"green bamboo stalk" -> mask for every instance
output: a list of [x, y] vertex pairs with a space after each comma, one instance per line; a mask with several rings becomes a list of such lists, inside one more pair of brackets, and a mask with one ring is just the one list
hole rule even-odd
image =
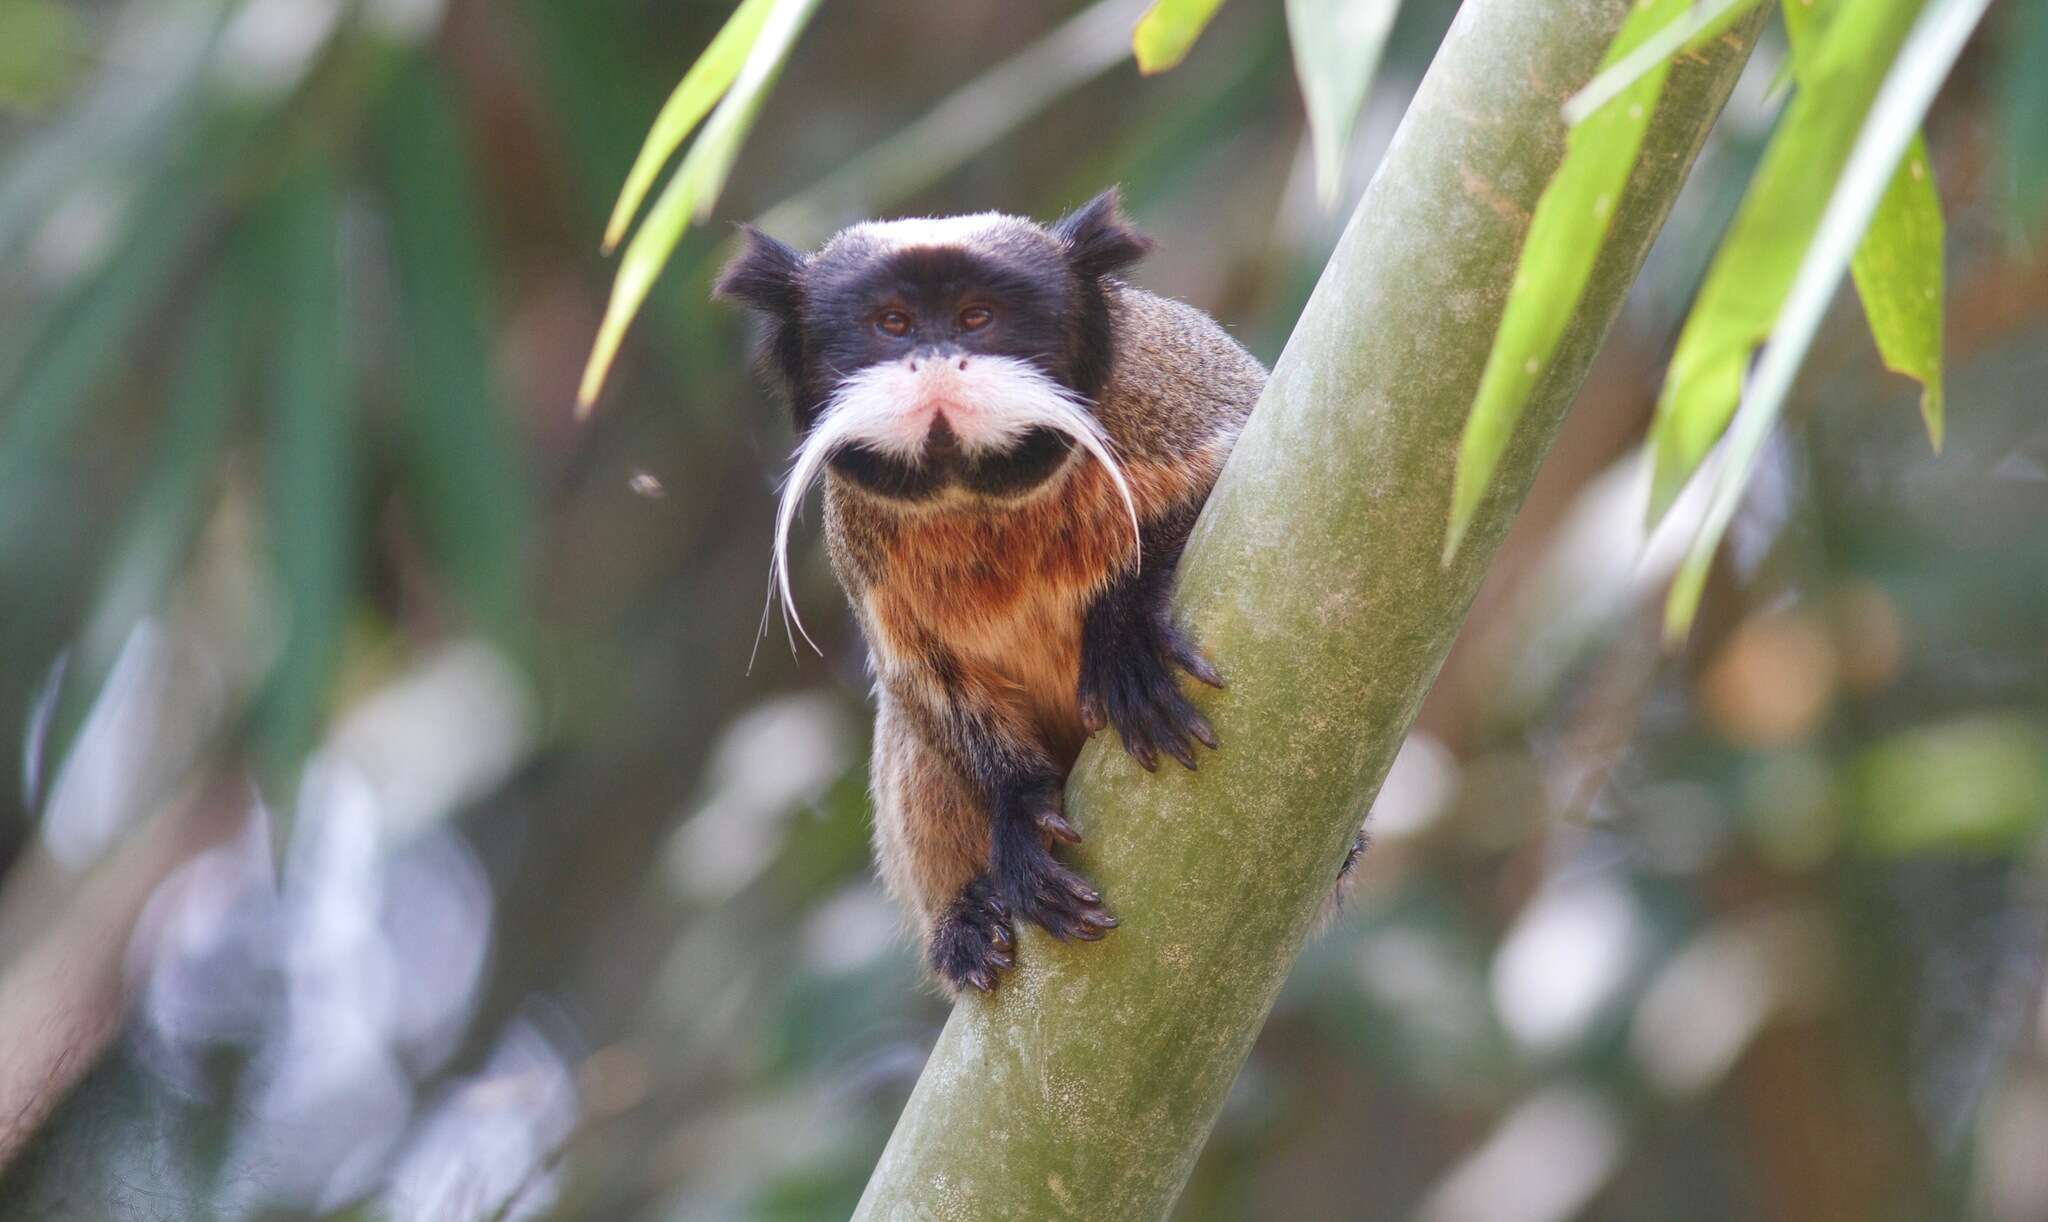
[[1224, 743], [1193, 772], [1144, 773], [1103, 737], [1085, 751], [1069, 786], [1070, 814], [1087, 839], [1077, 856], [1123, 922], [1105, 942], [1070, 946], [1021, 930], [1017, 969], [992, 998], [968, 997], [953, 1012], [863, 1196], [857, 1219], [1081, 1219], [1135, 1222], [1166, 1217], [1329, 889], [1337, 866], [1457, 632], [1480, 581], [1754, 40], [1756, 18], [1677, 65], [1582, 301], [1506, 452], [1455, 562], [1440, 562], [1457, 442], [1502, 313], [1531, 210], [1566, 148], [1561, 104], [1590, 80], [1628, 9], [1625, 0], [1467, 0], [1336, 250], [1196, 531], [1182, 568], [1178, 608], [1232, 685], [1199, 698]]

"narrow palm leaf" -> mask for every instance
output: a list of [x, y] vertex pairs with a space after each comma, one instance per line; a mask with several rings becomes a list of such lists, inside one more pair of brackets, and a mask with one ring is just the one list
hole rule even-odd
[[1913, 141], [1920, 122], [1990, 0], [1931, 0], [1906, 37], [1857, 135], [1849, 158], [1825, 205], [1812, 246], [1802, 260], [1746, 398], [1731, 427], [1722, 466], [1716, 474], [1701, 528], [1678, 573], [1666, 605], [1666, 639], [1682, 639], [1693, 622], [1711, 563], [1822, 318], [1864, 232]]
[[772, 0], [772, 6], [732, 85], [627, 247], [578, 391], [578, 415], [586, 415], [597, 399], [626, 331], [691, 221], [707, 218], [770, 88], [819, 0]]
[[1359, 110], [1366, 99], [1400, 0], [1287, 0], [1285, 10], [1296, 72], [1303, 94], [1314, 150], [1319, 199], [1326, 209], [1336, 204], [1346, 151]]
[[661, 170], [692, 131], [730, 87], [762, 29], [774, 0], [742, 0], [671, 94], [656, 117], [622, 187], [605, 230], [603, 248], [608, 255], [618, 246]]
[[[1603, 245], [1615, 205], [1636, 164], [1643, 135], [1656, 108], [1669, 70], [1669, 59], [1661, 59], [1569, 134], [1566, 157], [1539, 199], [1527, 231], [1506, 307], [1461, 439], [1444, 554], [1446, 564], [1455, 557], [1525, 407], [1549, 371], [1552, 356], [1575, 312]], [[1608, 51], [1607, 61], [1617, 63], [1684, 14], [1687, 0], [1657, 0], [1632, 12]]]

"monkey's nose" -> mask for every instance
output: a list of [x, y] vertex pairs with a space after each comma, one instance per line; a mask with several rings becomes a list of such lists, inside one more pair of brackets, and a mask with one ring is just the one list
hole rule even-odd
[[958, 346], [951, 344], [933, 344], [920, 347], [903, 357], [904, 367], [910, 372], [915, 373], [928, 364], [935, 370], [951, 365], [964, 371], [968, 366], [968, 354], [962, 352]]

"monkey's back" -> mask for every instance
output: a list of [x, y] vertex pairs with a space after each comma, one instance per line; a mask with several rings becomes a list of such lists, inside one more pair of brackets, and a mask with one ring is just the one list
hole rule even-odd
[[[1220, 440], [1225, 456], [1257, 401], [1268, 375], [1264, 366], [1209, 315], [1196, 307], [1128, 286], [1116, 285], [1107, 293], [1115, 342], [1111, 374], [1096, 404], [1096, 415], [1109, 431], [1120, 455], [1165, 460], [1206, 455]], [[1221, 463], [1220, 457], [1200, 488], [1204, 497]]]

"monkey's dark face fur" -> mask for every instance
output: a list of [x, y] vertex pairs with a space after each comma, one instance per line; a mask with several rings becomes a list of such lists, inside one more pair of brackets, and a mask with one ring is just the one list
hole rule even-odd
[[893, 499], [918, 502], [955, 490], [996, 497], [1026, 493], [1057, 473], [1078, 445], [1095, 452], [1103, 434], [1088, 410], [1110, 370], [1112, 337], [1100, 278], [1139, 258], [1150, 245], [1117, 215], [1114, 197], [1107, 194], [1050, 228], [1001, 214], [870, 223], [852, 227], [808, 257], [751, 228], [745, 250], [723, 271], [717, 293], [752, 308], [761, 322], [760, 352], [764, 371], [787, 393], [799, 438], [820, 448], [819, 460], [868, 491]]

